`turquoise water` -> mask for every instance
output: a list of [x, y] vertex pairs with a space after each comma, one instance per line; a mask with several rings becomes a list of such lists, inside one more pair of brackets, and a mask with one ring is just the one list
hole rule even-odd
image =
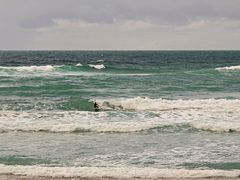
[[[0, 51], [0, 164], [8, 166], [20, 165], [25, 166], [31, 166], [35, 165], [51, 167], [82, 167], [111, 168], [115, 167], [134, 168], [146, 168], [169, 169], [208, 169], [235, 170], [240, 169], [240, 140], [239, 136], [240, 128], [240, 51], [42, 51]], [[95, 101], [101, 109], [96, 112], [93, 105]]]

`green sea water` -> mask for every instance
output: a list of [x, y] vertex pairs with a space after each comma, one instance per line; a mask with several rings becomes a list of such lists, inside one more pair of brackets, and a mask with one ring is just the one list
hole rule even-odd
[[[143, 168], [169, 169], [181, 169], [236, 170], [240, 169], [240, 110], [240, 51], [0, 51], [0, 165], [12, 167], [16, 165], [25, 166], [61, 167], [122, 168]], [[99, 111], [94, 110], [94, 102], [98, 103]]]

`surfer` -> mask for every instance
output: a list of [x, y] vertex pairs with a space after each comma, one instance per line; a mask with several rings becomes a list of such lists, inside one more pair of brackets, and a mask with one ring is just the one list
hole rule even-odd
[[94, 103], [94, 109], [97, 113], [99, 110], [99, 106], [95, 101]]

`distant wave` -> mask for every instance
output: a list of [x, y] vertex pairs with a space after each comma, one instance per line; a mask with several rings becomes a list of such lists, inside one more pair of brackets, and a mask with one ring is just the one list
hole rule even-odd
[[[0, 66], [0, 71], [7, 73], [19, 72], [24, 74], [25, 73], [39, 73], [44, 72], [49, 73], [53, 73], [57, 72], [58, 73], [62, 73], [66, 75], [71, 74], [75, 74], [75, 75], [79, 74], [83, 75], [84, 72], [86, 74], [84, 75], [95, 74], [96, 76], [96, 70], [99, 70], [106, 69], [106, 66], [103, 64], [84, 64], [78, 63], [74, 65], [54, 65], [34, 66]], [[109, 69], [113, 68], [111, 72], [104, 71], [104, 75], [119, 76], [145, 76], [154, 75], [151, 73], [146, 73], [142, 72], [136, 73], [137, 72], [133, 73], [132, 72], [131, 70], [122, 72], [121, 69], [116, 68], [114, 67], [110, 67]]]
[[78, 63], [74, 66], [82, 66], [82, 64], [80, 63]]
[[240, 70], [240, 65], [236, 66], [229, 66], [225, 67], [215, 68], [215, 70]]
[[95, 62], [104, 62], [104, 60], [102, 59], [100, 59]]
[[56, 66], [57, 67], [61, 67], [59, 66], [46, 65], [44, 66], [26, 66], [12, 67], [14, 66], [10, 67], [6, 67], [0, 66], [0, 71], [1, 69], [4, 70], [8, 70], [23, 71], [31, 72], [38, 71], [55, 71]]
[[98, 65], [89, 64], [89, 68], [90, 67], [100, 70], [100, 69], [104, 69], [106, 67], [102, 64], [96, 64]]
[[25, 72], [52, 72], [56, 71], [61, 72], [69, 72], [76, 71], [74, 72], [83, 71], [89, 71], [89, 67], [92, 68], [99, 70], [102, 69], [106, 68], [103, 64], [99, 64], [95, 65], [92, 64], [84, 65], [80, 63], [75, 64], [77, 65], [53, 65], [35, 66], [0, 66], [0, 71], [6, 71], [6, 72], [10, 71]]
[[216, 179], [220, 178], [222, 179], [235, 178], [239, 178], [240, 174], [240, 170], [233, 170], [229, 171], [225, 170], [200, 170], [178, 169], [162, 169], [146, 167], [145, 168], [129, 167], [58, 167], [30, 166], [19, 166], [21, 165], [16, 166], [4, 165], [0, 164], [0, 175], [19, 175], [33, 177], [50, 177], [73, 178], [101, 178], [126, 179], [130, 178], [131, 179], [157, 179], [168, 178], [173, 179], [171, 178], [190, 179], [203, 179], [207, 178], [207, 179], [211, 178]]

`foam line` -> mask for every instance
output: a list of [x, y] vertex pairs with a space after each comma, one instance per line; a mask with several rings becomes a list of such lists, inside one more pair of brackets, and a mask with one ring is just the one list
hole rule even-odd
[[33, 72], [38, 71], [55, 71], [55, 67], [51, 65], [47, 65], [45, 66], [27, 66], [11, 67], [5, 67], [1, 66], [0, 69], [10, 70], [23, 71]]
[[0, 133], [13, 132], [13, 131], [34, 132], [70, 133], [75, 132], [83, 133], [94, 132], [98, 133], [100, 132], [109, 133], [113, 132], [118, 133], [130, 133], [142, 131], [146, 131], [158, 128], [162, 129], [166, 128], [177, 129], [175, 130], [183, 129], [181, 130], [192, 128], [200, 130], [218, 132], [240, 132], [240, 121], [239, 123], [240, 113], [238, 108], [235, 111], [225, 112], [226, 108], [221, 111], [219, 106], [219, 109], [203, 110], [196, 109], [188, 110], [190, 109], [149, 112], [143, 112], [137, 113], [133, 112], [128, 115], [123, 112], [115, 112], [114, 116], [112, 111], [95, 112], [81, 111], [64, 111], [60, 112], [48, 111], [40, 112], [42, 111], [20, 111], [0, 111]]
[[146, 168], [124, 167], [53, 167], [31, 166], [14, 166], [0, 165], [0, 174], [4, 174], [21, 175], [33, 177], [56, 177], [75, 178], [79, 177], [88, 178], [101, 178], [105, 177], [122, 179], [120, 178], [131, 178], [146, 179], [169, 178], [228, 178], [240, 178], [240, 170], [225, 171], [227, 170], [197, 170], [175, 169], [168, 169]]
[[221, 70], [219, 71], [224, 70], [240, 70], [240, 65], [236, 66], [227, 66], [225, 67], [215, 68], [215, 70]]
[[184, 100], [180, 99], [176, 100], [156, 99], [144, 98], [140, 97], [137, 97], [133, 98], [124, 98], [106, 99], [102, 99], [96, 100], [102, 109], [109, 110], [109, 109], [124, 110], [144, 111], [149, 110], [161, 111], [172, 110], [179, 110], [204, 109], [209, 110], [209, 108], [213, 109], [214, 110], [222, 110], [222, 107], [235, 111], [240, 108], [240, 100], [236, 99], [237, 100], [217, 99], [206, 99]]

